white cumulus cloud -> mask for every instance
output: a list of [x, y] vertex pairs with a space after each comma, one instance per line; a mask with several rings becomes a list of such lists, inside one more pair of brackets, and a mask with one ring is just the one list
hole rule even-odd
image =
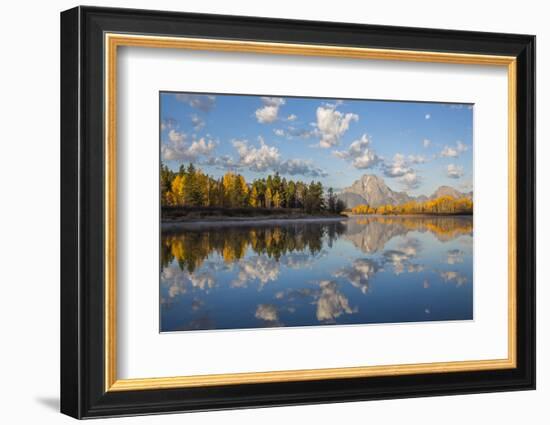
[[191, 115], [191, 123], [195, 131], [198, 131], [202, 129], [205, 125], [205, 123], [203, 119], [197, 115], [196, 114], [192, 114], [194, 115]]
[[195, 161], [198, 157], [203, 156], [207, 157], [211, 155], [216, 146], [216, 142], [210, 139], [202, 138], [190, 141], [185, 133], [173, 129], [168, 132], [168, 140], [164, 141], [161, 146], [161, 156], [164, 161], [178, 160], [179, 161]]
[[450, 178], [457, 179], [463, 176], [464, 174], [463, 167], [455, 164], [449, 164], [447, 167], [447, 176]]
[[279, 163], [280, 159], [280, 155], [277, 148], [268, 146], [261, 137], [260, 140], [260, 147], [250, 146], [246, 140], [234, 140], [233, 145], [236, 149], [239, 156], [239, 164], [248, 168], [253, 171], [264, 171], [271, 169]]
[[468, 150], [468, 146], [459, 140], [460, 141], [457, 141], [455, 146], [448, 146], [446, 145], [440, 154], [443, 157], [449, 157], [454, 158], [458, 157], [464, 152]]
[[187, 151], [188, 155], [192, 158], [196, 158], [200, 155], [207, 156], [215, 149], [216, 143], [211, 140], [207, 140], [203, 137], [199, 139], [192, 142]]
[[409, 155], [408, 157], [408, 161], [413, 164], [420, 164], [425, 163], [429, 160], [423, 155]]
[[259, 123], [271, 123], [277, 120], [280, 107], [285, 104], [285, 100], [283, 98], [269, 97], [262, 97], [261, 100], [264, 106], [263, 106], [255, 111], [256, 118]]
[[370, 140], [367, 134], [363, 134], [360, 139], [353, 141], [347, 150], [343, 151], [333, 151], [333, 155], [339, 158], [344, 159], [352, 163], [353, 166], [358, 169], [365, 169], [370, 168], [379, 163], [380, 159], [370, 146]]
[[337, 105], [319, 106], [316, 112], [316, 126], [321, 138], [320, 141], [319, 146], [323, 148], [329, 148], [338, 145], [341, 137], [349, 128], [350, 123], [359, 119], [358, 115], [353, 113], [347, 113], [345, 114], [335, 109]]
[[161, 131], [169, 130], [178, 128], [179, 126], [178, 122], [175, 119], [171, 118], [166, 118], [168, 119], [163, 119], [161, 122]]
[[415, 169], [410, 164], [421, 164], [427, 162], [427, 158], [421, 155], [410, 155], [407, 157], [400, 153], [396, 153], [391, 162], [385, 162], [382, 167], [384, 175], [391, 178], [396, 178], [399, 183], [404, 189], [409, 190], [417, 189], [421, 185], [422, 180]]
[[416, 172], [417, 171], [411, 171], [401, 176], [398, 180], [399, 182], [405, 189], [410, 190], [417, 189], [420, 185], [422, 181], [420, 177]]
[[216, 96], [210, 95], [202, 95], [192, 94], [180, 93], [175, 95], [176, 99], [181, 102], [189, 104], [192, 107], [200, 110], [204, 112], [209, 112], [215, 105]]
[[312, 136], [316, 134], [315, 130], [306, 129], [302, 128], [298, 128], [290, 125], [286, 129], [278, 128], [273, 130], [275, 135], [279, 137], [284, 137], [289, 140], [296, 138], [303, 139], [308, 139], [312, 137]]
[[294, 175], [300, 175], [314, 177], [325, 177], [329, 174], [314, 165], [312, 161], [308, 160], [296, 159], [290, 159], [281, 162], [275, 171], [277, 171], [281, 174]]
[[[239, 157], [237, 161], [228, 158], [226, 164], [231, 168], [246, 168], [252, 171], [261, 172], [269, 170], [285, 175], [300, 175], [314, 177], [324, 177], [328, 174], [316, 166], [311, 160], [295, 159], [291, 159], [283, 160], [277, 148], [266, 144], [262, 137], [259, 138], [260, 146], [258, 147], [251, 145], [245, 140], [234, 140], [233, 145], [236, 149]], [[223, 165], [219, 160], [217, 165]]]
[[180, 143], [184, 142], [187, 137], [187, 135], [174, 129], [171, 129], [168, 134], [168, 138], [170, 142], [175, 143]]
[[401, 177], [413, 172], [413, 169], [409, 166], [407, 161], [404, 155], [400, 153], [396, 153], [393, 158], [392, 162], [384, 164], [384, 168], [383, 173], [388, 177]]

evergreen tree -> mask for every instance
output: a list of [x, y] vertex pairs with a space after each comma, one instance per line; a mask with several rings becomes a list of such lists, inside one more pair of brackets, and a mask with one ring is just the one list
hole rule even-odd
[[[247, 183], [243, 175], [230, 171], [226, 172], [220, 179], [214, 179], [191, 163], [187, 166], [180, 166], [177, 173], [173, 172], [165, 165], [161, 163], [160, 174], [161, 201], [163, 206], [215, 207], [230, 208], [241, 208], [245, 207], [260, 208], [298, 208], [311, 213], [318, 213], [325, 210], [333, 212], [342, 212], [345, 208], [345, 204], [337, 199], [332, 188], [328, 190], [327, 198], [325, 200], [323, 185], [319, 182], [312, 181], [308, 184], [298, 180], [283, 178], [278, 173]], [[466, 200], [458, 203], [451, 199], [442, 198], [417, 205], [389, 206], [380, 207], [370, 212], [397, 213], [401, 211], [415, 211], [419, 209], [444, 213], [450, 213], [471, 209], [471, 201]]]
[[333, 189], [331, 186], [328, 190], [328, 207], [329, 211], [334, 213], [336, 210], [336, 198], [334, 195]]
[[287, 184], [287, 189], [285, 193], [285, 203], [287, 208], [295, 208], [296, 206], [296, 184], [292, 180]]
[[346, 206], [345, 202], [341, 199], [337, 199], [335, 207], [335, 212], [338, 214], [342, 213], [346, 208]]

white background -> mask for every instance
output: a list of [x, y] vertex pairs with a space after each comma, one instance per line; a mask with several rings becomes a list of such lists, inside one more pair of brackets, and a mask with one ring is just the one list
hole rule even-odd
[[[0, 352], [0, 396], [2, 401], [1, 420], [6, 423], [68, 423], [72, 420], [58, 414], [59, 350], [59, 18], [58, 12], [76, 4], [68, 1], [11, 2], [3, 7], [0, 29], [2, 37], [2, 63], [0, 83], [2, 114], [0, 153], [0, 179], [3, 199], [0, 224], [2, 264], [0, 281], [4, 288], [0, 309], [2, 348]], [[98, 1], [97, 5], [150, 8], [264, 16], [492, 31], [533, 33], [537, 35], [538, 69], [538, 153], [539, 163], [538, 217], [548, 216], [550, 204], [542, 183], [550, 179], [550, 170], [543, 162], [549, 155], [550, 126], [544, 117], [549, 116], [550, 34], [544, 2], [524, 0], [520, 3], [500, 1], [483, 2], [466, 0], [452, 3], [433, 1], [356, 2], [351, 0], [304, 2], [280, 0], [276, 2], [205, 0], [200, 2], [162, 1]], [[550, 292], [545, 284], [550, 278], [544, 260], [550, 257], [549, 245], [544, 240], [550, 236], [548, 221], [538, 222], [538, 390], [533, 392], [490, 394], [268, 409], [117, 419], [108, 423], [166, 423], [215, 424], [298, 423], [305, 421], [327, 424], [349, 420], [376, 423], [464, 424], [489, 422], [503, 424], [548, 422], [547, 400], [550, 396], [550, 336], [548, 307], [550, 300]]]
[[[507, 357], [507, 268], [502, 266], [507, 257], [507, 226], [506, 213], [495, 218], [494, 211], [507, 211], [507, 184], [495, 186], [495, 181], [507, 182], [507, 67], [347, 60], [328, 58], [204, 52], [134, 48], [124, 48], [119, 55], [118, 128], [118, 262], [118, 378], [136, 378], [301, 369], [329, 368], [470, 360], [502, 359]], [[158, 112], [159, 90], [214, 92], [232, 91], [238, 93], [259, 94], [430, 101], [449, 101], [474, 104], [474, 252], [474, 320], [446, 322], [242, 330], [210, 332], [159, 333], [158, 278], [159, 274], [158, 213]], [[220, 68], [224, 73], [224, 79], [216, 78]], [[491, 162], [491, 173], [485, 172], [487, 162]], [[224, 347], [223, 358], [219, 356], [218, 347]]]

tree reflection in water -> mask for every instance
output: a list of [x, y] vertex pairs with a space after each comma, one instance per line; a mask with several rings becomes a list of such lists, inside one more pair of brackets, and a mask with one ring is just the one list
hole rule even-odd
[[169, 230], [163, 231], [161, 249], [162, 268], [168, 266], [172, 261], [176, 260], [182, 270], [186, 270], [191, 273], [201, 266], [207, 257], [213, 253], [220, 255], [227, 264], [243, 259], [248, 249], [257, 254], [261, 254], [278, 261], [281, 257], [293, 252], [316, 254], [322, 249], [324, 239], [330, 247], [333, 241], [345, 232], [346, 227], [345, 222], [339, 221], [318, 223], [305, 222], [262, 226], [256, 226], [244, 224], [233, 227], [219, 226], [204, 228], [190, 225], [190, 228], [182, 227], [180, 231]]
[[[221, 223], [204, 224], [190, 223], [163, 230], [161, 242], [161, 330], [226, 329], [352, 323], [380, 323], [410, 321], [472, 319], [472, 262], [473, 222], [471, 217], [416, 217], [364, 216], [346, 220], [253, 222], [227, 224]], [[373, 281], [377, 289], [372, 291]]]

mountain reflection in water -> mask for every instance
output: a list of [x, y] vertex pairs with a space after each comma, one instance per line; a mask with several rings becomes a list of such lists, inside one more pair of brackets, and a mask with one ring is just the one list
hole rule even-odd
[[296, 220], [261, 222], [183, 224], [162, 230], [160, 295], [161, 332], [188, 330], [229, 329], [336, 324], [392, 323], [418, 321], [471, 320], [473, 313], [472, 256], [473, 246], [473, 222], [471, 217], [428, 217], [358, 216], [343, 220]]

